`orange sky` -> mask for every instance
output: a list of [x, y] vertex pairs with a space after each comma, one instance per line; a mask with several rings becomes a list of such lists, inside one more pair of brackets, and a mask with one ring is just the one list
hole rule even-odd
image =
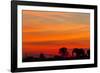
[[59, 49], [59, 48], [64, 47], [71, 49], [74, 48], [89, 48], [90, 46], [90, 25], [89, 27], [90, 21], [90, 15], [87, 13], [83, 13], [61, 12], [54, 12], [38, 11], [33, 11], [23, 10], [22, 12], [23, 22], [22, 20], [23, 24], [23, 28], [22, 32], [23, 32], [22, 38], [23, 38], [22, 42], [23, 46], [23, 54], [34, 54], [39, 53], [37, 54], [41, 53], [52, 54], [57, 54]]

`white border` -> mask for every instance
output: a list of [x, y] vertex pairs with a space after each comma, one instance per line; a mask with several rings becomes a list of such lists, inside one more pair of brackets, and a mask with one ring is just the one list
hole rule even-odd
[[[90, 9], [83, 9], [69, 8], [65, 8], [51, 7], [47, 7], [33, 6], [28, 6], [18, 5], [17, 9], [18, 8], [17, 14], [18, 14], [17, 18], [18, 22], [17, 26], [18, 28], [17, 27], [18, 32], [17, 35], [18, 39], [17, 37], [18, 40], [17, 45], [18, 43], [18, 48], [16, 49], [18, 49], [17, 53], [18, 61], [17, 59], [18, 68], [33, 67], [39, 67], [48, 66], [52, 66], [67, 65], [71, 65], [86, 64], [93, 64], [94, 62], [94, 10]], [[57, 61], [52, 61], [38, 62], [32, 62], [22, 63], [22, 10], [35, 10], [48, 11], [52, 11], [67, 12], [75, 12], [86, 13], [90, 13], [90, 50], [91, 48], [90, 53], [91, 51], [90, 55], [90, 59], [88, 60], [71, 60]]]

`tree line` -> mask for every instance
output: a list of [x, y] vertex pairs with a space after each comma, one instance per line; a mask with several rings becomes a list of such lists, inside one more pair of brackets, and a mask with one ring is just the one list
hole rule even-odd
[[74, 48], [72, 51], [72, 56], [70, 57], [68, 57], [69, 53], [68, 48], [64, 47], [63, 47], [61, 48], [60, 48], [58, 53], [60, 54], [58, 55], [54, 55], [53, 57], [47, 58], [45, 54], [44, 53], [40, 53], [39, 57], [37, 58], [36, 58], [32, 56], [27, 57], [23, 58], [23, 62], [37, 61], [47, 61], [52, 60], [50, 61], [55, 60], [68, 60], [81, 59], [89, 59], [90, 57], [90, 49], [87, 49], [85, 53], [85, 49], [83, 48]]

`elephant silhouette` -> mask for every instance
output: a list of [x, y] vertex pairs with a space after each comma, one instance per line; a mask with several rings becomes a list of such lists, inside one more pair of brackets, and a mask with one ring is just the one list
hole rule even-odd
[[81, 49], [77, 48], [74, 48], [72, 52], [72, 56], [76, 58], [83, 58], [85, 56], [85, 52], [84, 49], [80, 48]]

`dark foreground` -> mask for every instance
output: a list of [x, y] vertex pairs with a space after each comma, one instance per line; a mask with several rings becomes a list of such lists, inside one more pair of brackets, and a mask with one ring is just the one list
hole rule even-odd
[[38, 55], [40, 56], [36, 57], [33, 56], [23, 57], [22, 62], [31, 62], [44, 61], [52, 61], [65, 60], [77, 60], [86, 59], [90, 59], [90, 48], [89, 50], [88, 48], [86, 52], [83, 48], [74, 48], [72, 52], [71, 51], [72, 56], [69, 57], [69, 53], [67, 48], [64, 47], [59, 49], [59, 54], [57, 55], [52, 56], [54, 57], [46, 57], [46, 55], [42, 53]]

